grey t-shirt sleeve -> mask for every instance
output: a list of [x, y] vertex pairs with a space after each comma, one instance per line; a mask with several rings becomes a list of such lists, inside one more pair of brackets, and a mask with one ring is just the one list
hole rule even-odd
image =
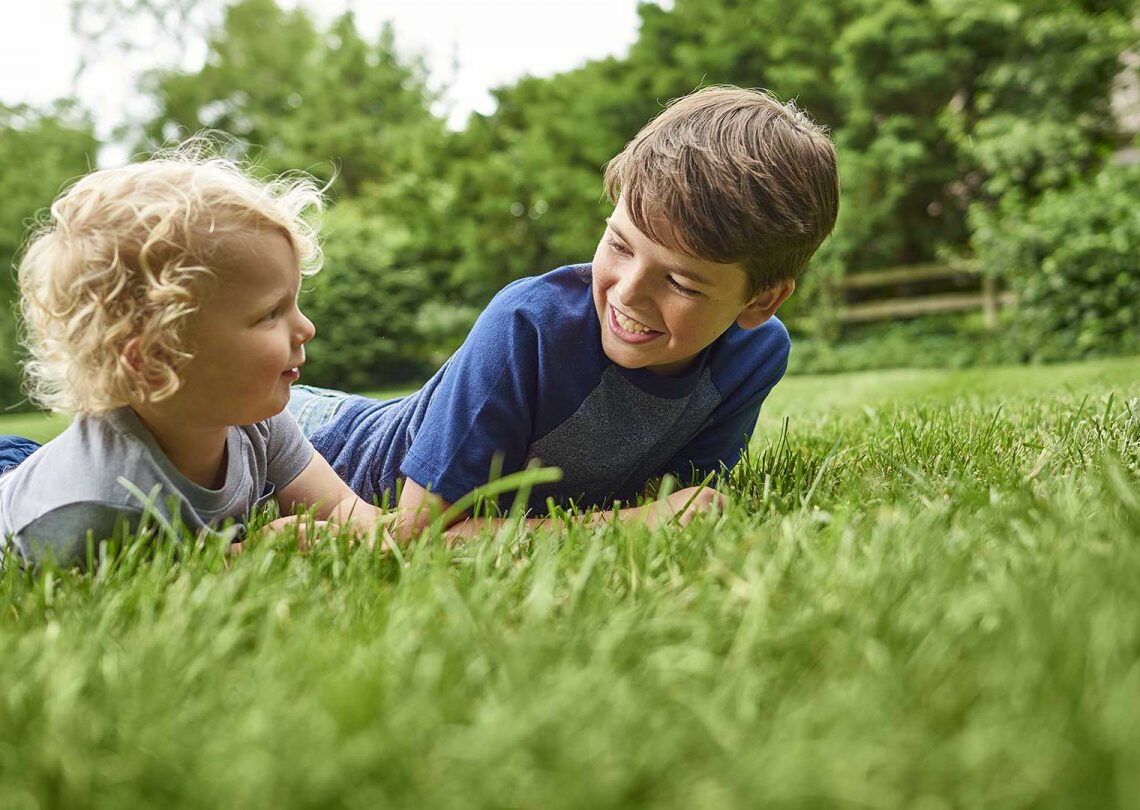
[[313, 445], [302, 433], [293, 414], [286, 410], [262, 423], [267, 434], [266, 440], [267, 478], [277, 491], [289, 484], [304, 470], [311, 460], [315, 451]]
[[75, 502], [60, 506], [41, 515], [20, 529], [11, 541], [26, 564], [41, 564], [50, 554], [53, 559], [62, 563], [82, 562], [86, 559], [88, 538], [90, 537], [96, 549], [101, 541], [126, 533], [133, 533], [139, 522], [141, 511], [126, 510], [120, 505], [97, 502]]

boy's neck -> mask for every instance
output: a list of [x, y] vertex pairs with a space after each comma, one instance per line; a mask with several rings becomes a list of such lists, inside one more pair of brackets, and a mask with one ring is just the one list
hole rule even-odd
[[131, 406], [144, 426], [154, 437], [160, 448], [177, 470], [189, 480], [207, 489], [219, 489], [225, 482], [227, 458], [226, 449], [227, 427], [205, 427], [189, 426], [184, 418], [147, 404]]

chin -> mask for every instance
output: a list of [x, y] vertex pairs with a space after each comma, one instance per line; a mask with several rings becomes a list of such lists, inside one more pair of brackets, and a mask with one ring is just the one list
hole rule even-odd
[[261, 407], [251, 408], [242, 415], [244, 420], [238, 424], [249, 425], [269, 419], [281, 413], [285, 408], [289, 399], [287, 397], [283, 399], [276, 399], [272, 401], [263, 403]]
[[623, 352], [609, 350], [604, 347], [604, 352], [607, 358], [616, 365], [631, 370], [641, 368], [648, 364], [643, 359], [637, 359], [625, 356]]
[[263, 421], [279, 414], [284, 411], [288, 403], [288, 396], [286, 398], [265, 411], [264, 415], [255, 421]]

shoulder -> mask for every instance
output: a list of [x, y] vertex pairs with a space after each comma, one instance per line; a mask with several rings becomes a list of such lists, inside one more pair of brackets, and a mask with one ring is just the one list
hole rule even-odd
[[716, 362], [751, 360], [765, 365], [781, 359], [786, 361], [791, 343], [789, 334], [785, 326], [775, 316], [754, 329], [743, 329], [734, 324], [720, 339], [719, 349], [713, 357]]
[[745, 389], [751, 391], [766, 390], [776, 383], [786, 371], [791, 343], [787, 328], [774, 317], [758, 327], [746, 330], [734, 325], [718, 340], [710, 357], [710, 364], [714, 382], [721, 391]]
[[519, 279], [509, 284], [499, 291], [486, 308], [483, 315], [494, 319], [507, 318], [519, 318], [536, 325], [547, 326], [565, 319], [578, 320], [592, 310], [591, 275], [589, 265], [567, 265], [541, 275]]
[[497, 364], [508, 360], [513, 364], [543, 364], [560, 353], [581, 351], [597, 330], [597, 320], [594, 310], [588, 265], [571, 265], [537, 276], [520, 279], [504, 287], [488, 305], [480, 316], [460, 351], [460, 355], [469, 356], [473, 353], [484, 358], [486, 363]]
[[38, 450], [13, 471], [5, 475], [0, 486], [0, 509], [10, 530], [15, 531], [43, 516], [66, 507], [65, 514], [75, 513], [69, 508], [80, 504], [127, 505], [131, 494], [117, 483], [118, 475], [137, 468], [144, 457], [148, 456], [147, 449], [115, 411], [108, 415], [77, 417], [64, 432]]
[[283, 485], [297, 476], [310, 461], [315, 451], [311, 442], [304, 437], [292, 413], [286, 409], [270, 418], [250, 425], [231, 428], [231, 433], [236, 432], [243, 444], [242, 452], [246, 457], [246, 473], [252, 476], [259, 487], [268, 479], [278, 485]]

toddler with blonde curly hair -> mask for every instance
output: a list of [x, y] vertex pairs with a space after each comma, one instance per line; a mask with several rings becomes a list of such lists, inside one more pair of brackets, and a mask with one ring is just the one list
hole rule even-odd
[[[248, 518], [273, 498], [286, 516], [310, 508], [317, 519], [343, 523], [351, 517], [368, 530], [382, 512], [358, 498], [315, 451], [285, 408], [315, 329], [297, 305], [301, 279], [320, 270], [322, 256], [314, 219], [323, 206], [323, 191], [305, 175], [257, 181], [233, 160], [202, 157], [204, 141], [197, 140], [147, 162], [88, 174], [60, 196], [51, 207], [50, 219], [32, 234], [17, 272], [29, 359], [25, 367], [30, 397], [44, 407], [77, 414], [63, 434], [40, 448], [17, 437], [0, 437], [0, 554], [16, 549], [24, 562], [36, 562], [49, 553], [62, 562], [84, 562], [90, 544], [134, 529], [149, 508], [197, 533], [229, 528], [230, 539], [240, 538]], [[276, 529], [298, 518], [287, 516], [271, 523]]]

